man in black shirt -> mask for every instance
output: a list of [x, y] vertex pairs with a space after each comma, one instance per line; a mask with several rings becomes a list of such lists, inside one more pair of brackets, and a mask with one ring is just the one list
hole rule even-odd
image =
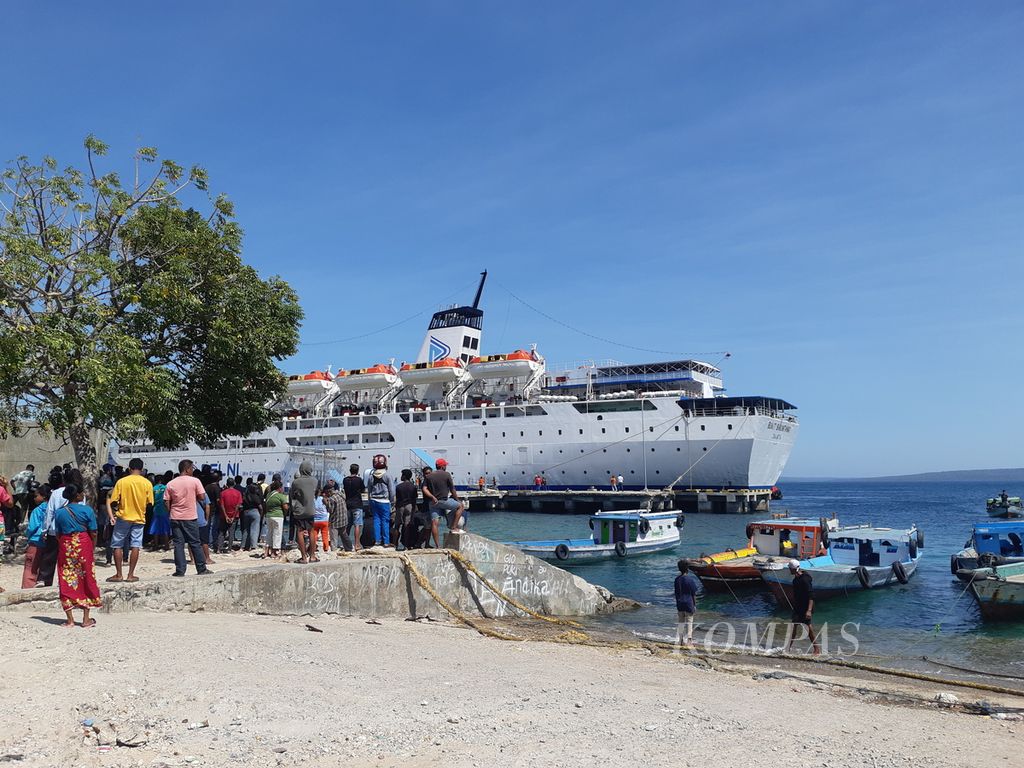
[[361, 537], [364, 520], [364, 508], [363, 494], [365, 490], [365, 485], [360, 475], [360, 468], [358, 464], [351, 464], [350, 469], [350, 475], [344, 478], [342, 483], [346, 506], [349, 512], [348, 529], [356, 551], [361, 550]]
[[[793, 596], [791, 621], [794, 631], [797, 625], [805, 625], [812, 645], [815, 656], [821, 653], [817, 642], [815, 633], [811, 623], [814, 603], [812, 579], [810, 575], [802, 571], [799, 561], [795, 560], [789, 560], [788, 568], [793, 577], [792, 586]], [[793, 642], [795, 632], [791, 631], [787, 645], [788, 652]]]
[[420, 537], [413, 531], [413, 518], [418, 498], [418, 488], [412, 481], [412, 471], [404, 468], [401, 473], [401, 481], [395, 488], [395, 513], [393, 523], [392, 540], [397, 548], [400, 541], [405, 549], [413, 548]]

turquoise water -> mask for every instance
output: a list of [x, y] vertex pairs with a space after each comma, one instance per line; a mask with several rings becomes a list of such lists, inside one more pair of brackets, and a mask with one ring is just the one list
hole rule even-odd
[[[840, 624], [856, 621], [860, 655], [919, 669], [922, 655], [980, 669], [1024, 675], [1024, 623], [983, 624], [973, 599], [949, 570], [949, 555], [962, 548], [974, 521], [986, 519], [984, 500], [1002, 489], [987, 485], [964, 483], [947, 484], [793, 483], [784, 484], [785, 499], [772, 504], [772, 511], [815, 518], [837, 514], [841, 524], [869, 523], [881, 526], [906, 527], [915, 522], [925, 534], [925, 554], [911, 583], [820, 602], [815, 610], [815, 624], [829, 623], [831, 637], [838, 639]], [[668, 638], [676, 632], [673, 587], [677, 559], [744, 545], [746, 524], [758, 516], [689, 514], [677, 551], [573, 566], [569, 569], [619, 595], [645, 603], [645, 608], [601, 620], [606, 624], [647, 637]], [[474, 513], [471, 530], [499, 541], [589, 536], [586, 516], [498, 512]], [[745, 622], [757, 622], [761, 631], [770, 620], [783, 621], [786, 616], [766, 591], [704, 596], [698, 604], [698, 619], [705, 630], [720, 619], [735, 623], [741, 636]]]

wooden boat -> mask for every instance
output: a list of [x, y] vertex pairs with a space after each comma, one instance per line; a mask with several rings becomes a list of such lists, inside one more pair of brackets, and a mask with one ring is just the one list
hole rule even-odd
[[[914, 526], [904, 531], [866, 526], [852, 526], [838, 529], [831, 537], [827, 554], [801, 561], [801, 568], [812, 576], [814, 596], [816, 600], [899, 583], [906, 584], [915, 572], [924, 544], [923, 534]], [[779, 559], [758, 560], [762, 577], [781, 605], [790, 606], [793, 598], [792, 585], [793, 575], [788, 568], [788, 561]]]
[[974, 578], [970, 581], [969, 589], [977, 602], [983, 618], [987, 620], [1024, 620], [1024, 562], [997, 566], [989, 569], [980, 569], [973, 572]]
[[767, 557], [780, 557], [787, 561], [791, 559], [807, 559], [824, 553], [828, 543], [830, 532], [838, 529], [837, 519], [795, 519], [779, 513], [768, 520], [755, 521], [748, 525], [746, 531], [748, 541], [745, 547], [693, 558], [687, 560], [691, 570], [701, 581], [708, 592], [732, 590], [739, 588], [764, 588], [765, 584], [755, 561]]
[[964, 549], [951, 556], [950, 571], [962, 581], [970, 581], [976, 569], [987, 569], [993, 566], [1024, 562], [1024, 520], [1008, 520], [1002, 521], [975, 523], [971, 537], [965, 544]]
[[678, 545], [683, 524], [683, 515], [673, 511], [663, 512], [651, 512], [643, 510], [600, 512], [590, 517], [589, 523], [593, 532], [591, 538], [507, 542], [509, 546], [515, 547], [526, 553], [549, 561], [561, 563], [572, 563], [647, 554], [673, 548]]
[[1005, 518], [1017, 518], [1024, 517], [1024, 508], [1022, 506], [1020, 497], [1007, 497], [1005, 500], [1000, 497], [987, 499], [986, 504], [986, 509], [990, 517]]

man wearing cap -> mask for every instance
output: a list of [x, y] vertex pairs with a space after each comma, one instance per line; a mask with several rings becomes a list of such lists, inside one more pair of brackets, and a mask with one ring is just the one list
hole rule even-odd
[[[815, 656], [821, 653], [817, 643], [816, 636], [811, 623], [814, 604], [814, 599], [811, 575], [803, 571], [798, 560], [793, 559], [788, 562], [789, 571], [793, 576], [792, 586], [793, 596], [791, 622], [794, 630], [797, 624], [806, 626]], [[791, 631], [787, 645], [788, 652], [793, 642], [795, 632]]]
[[423, 489], [424, 494], [431, 502], [431, 515], [432, 533], [436, 542], [438, 537], [437, 528], [441, 514], [446, 514], [450, 532], [459, 533], [463, 532], [464, 505], [458, 497], [451, 474], [447, 470], [448, 462], [443, 458], [436, 460], [436, 470], [425, 477]]
[[[106, 508], [110, 524], [112, 528], [111, 545], [116, 573], [107, 579], [108, 582], [139, 581], [135, 574], [140, 551], [147, 512], [151, 511], [155, 503], [153, 486], [143, 474], [144, 464], [141, 458], [135, 457], [129, 463], [129, 473], [121, 477], [106, 498]], [[127, 579], [123, 577], [124, 546], [127, 540], [130, 548], [129, 563]]]

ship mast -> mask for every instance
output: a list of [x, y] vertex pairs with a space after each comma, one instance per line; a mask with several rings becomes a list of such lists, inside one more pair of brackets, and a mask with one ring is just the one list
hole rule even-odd
[[485, 269], [481, 274], [481, 278], [472, 306], [473, 309], [478, 309], [483, 290], [487, 277], [488, 272]]

